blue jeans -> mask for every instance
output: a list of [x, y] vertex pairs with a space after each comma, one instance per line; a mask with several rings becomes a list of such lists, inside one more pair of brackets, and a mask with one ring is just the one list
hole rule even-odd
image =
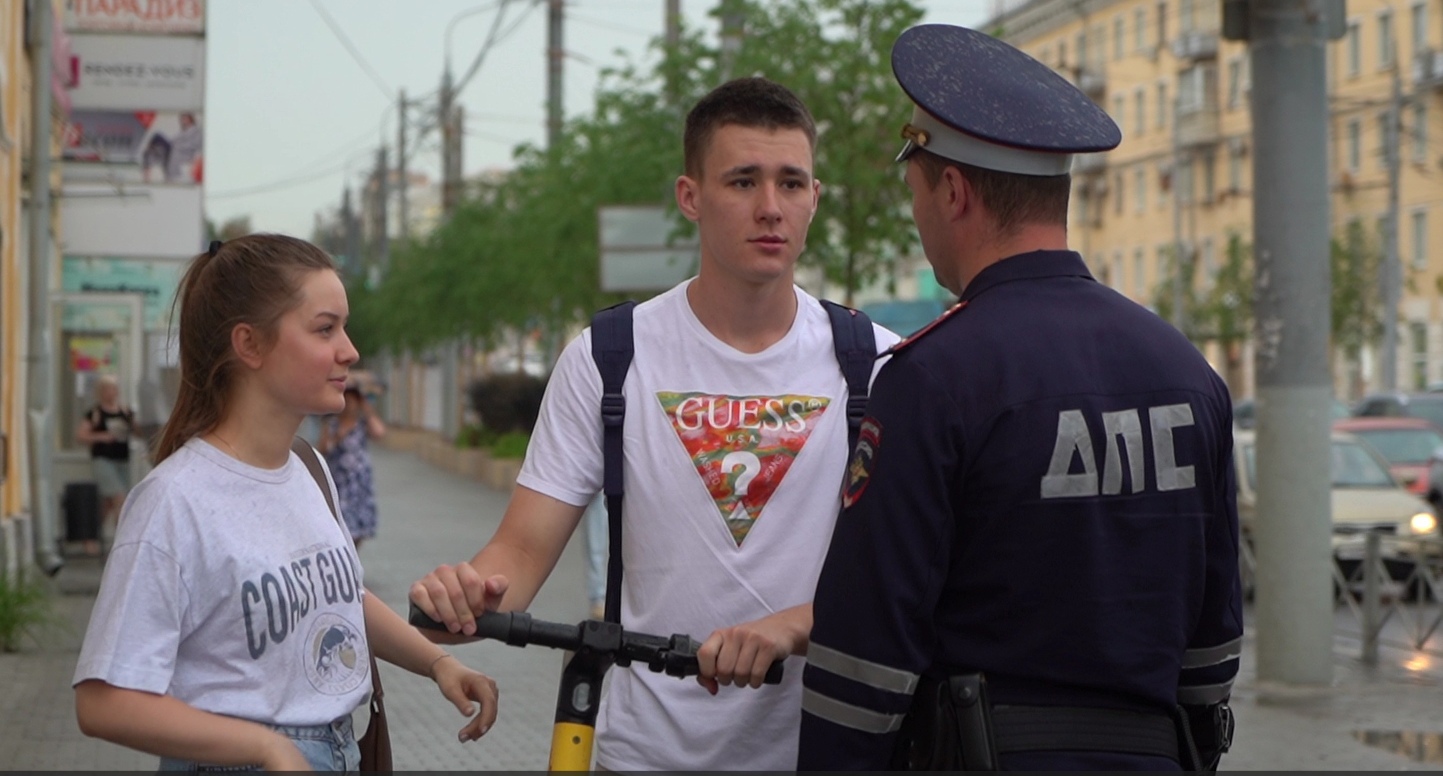
[[586, 508], [583, 519], [588, 556], [587, 579], [587, 590], [589, 602], [592, 606], [604, 605], [606, 592], [609, 532], [608, 518], [604, 494], [598, 494]]
[[[350, 715], [345, 715], [329, 724], [313, 726], [294, 726], [266, 725], [290, 738], [314, 771], [358, 772], [360, 763], [360, 753], [355, 739]], [[206, 765], [174, 758], [161, 758], [159, 770], [163, 772], [227, 772], [260, 771], [260, 766], [222, 766]]]

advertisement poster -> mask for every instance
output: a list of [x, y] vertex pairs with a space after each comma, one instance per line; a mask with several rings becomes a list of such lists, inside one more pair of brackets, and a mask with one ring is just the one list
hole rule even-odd
[[123, 182], [197, 184], [203, 181], [203, 126], [198, 114], [148, 111], [80, 111], [72, 112], [66, 127], [62, 156], [68, 162], [81, 162], [116, 166], [89, 170], [67, 166], [64, 175], [69, 180], [115, 180]]
[[203, 106], [204, 68], [204, 42], [202, 38], [118, 35], [76, 34], [71, 37], [72, 60], [71, 64], [72, 86], [70, 96], [73, 110], [115, 110], [200, 111]]
[[110, 182], [73, 180], [70, 172], [85, 165], [66, 165], [64, 184], [59, 200], [66, 253], [70, 255], [150, 258], [163, 257], [189, 258], [203, 250], [205, 238], [201, 187], [136, 184], [119, 187]]
[[118, 361], [118, 348], [115, 338], [108, 336], [70, 336], [69, 341], [69, 357], [71, 370], [77, 373], [90, 372], [100, 370], [110, 370]]
[[[69, 292], [96, 293], [137, 293], [143, 296], [144, 329], [151, 331], [166, 331], [172, 303], [185, 262], [177, 260], [65, 256], [62, 265], [62, 290]], [[81, 326], [79, 320], [70, 320], [73, 315], [79, 315], [78, 304], [67, 305], [64, 327], [68, 330], [96, 330], [94, 325]]]
[[204, 32], [205, 0], [66, 0], [64, 18], [66, 30], [81, 32], [114, 32], [168, 34], [196, 34]]

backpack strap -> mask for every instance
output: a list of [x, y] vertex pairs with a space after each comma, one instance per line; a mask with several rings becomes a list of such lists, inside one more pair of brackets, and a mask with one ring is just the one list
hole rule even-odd
[[848, 392], [846, 411], [848, 431], [848, 456], [855, 447], [867, 406], [871, 374], [877, 356], [875, 338], [872, 322], [865, 313], [827, 300], [821, 300], [831, 322], [834, 347], [837, 361], [846, 381]]
[[626, 409], [622, 388], [634, 355], [633, 322], [634, 301], [627, 301], [598, 312], [593, 316], [591, 328], [591, 345], [592, 355], [602, 379], [603, 391], [600, 408], [603, 431], [603, 487], [608, 517], [608, 567], [604, 617], [607, 622], [619, 623], [621, 586], [623, 570], [621, 553], [623, 485], [623, 429]]

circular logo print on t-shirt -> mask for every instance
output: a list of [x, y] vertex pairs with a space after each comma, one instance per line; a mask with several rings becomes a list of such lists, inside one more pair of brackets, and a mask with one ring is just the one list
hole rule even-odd
[[336, 613], [323, 613], [317, 617], [307, 637], [308, 650], [305, 672], [311, 684], [320, 692], [330, 695], [344, 695], [356, 689], [366, 678], [369, 668], [369, 661], [364, 654], [363, 631]]

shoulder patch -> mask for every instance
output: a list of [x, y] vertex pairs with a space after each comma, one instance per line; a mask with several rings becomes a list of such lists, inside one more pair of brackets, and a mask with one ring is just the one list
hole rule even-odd
[[952, 316], [967, 306], [968, 302], [964, 300], [957, 303], [919, 330], [906, 338], [899, 341], [886, 351], [879, 355], [879, 358], [901, 351], [920, 339]]
[[848, 468], [848, 476], [843, 489], [843, 509], [849, 508], [859, 500], [869, 483], [872, 469], [880, 447], [881, 427], [874, 418], [868, 417], [862, 423], [856, 448]]

